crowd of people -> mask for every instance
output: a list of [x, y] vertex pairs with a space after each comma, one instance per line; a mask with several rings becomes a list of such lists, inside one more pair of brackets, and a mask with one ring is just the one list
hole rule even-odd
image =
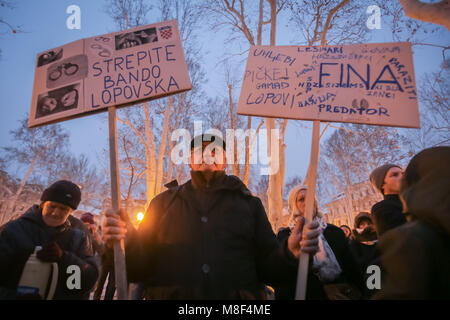
[[[38, 245], [37, 257], [41, 262], [57, 263], [59, 269], [57, 287], [52, 299], [113, 299], [115, 292], [114, 274], [124, 270], [114, 270], [113, 244], [125, 239], [127, 281], [134, 284], [133, 299], [268, 299], [271, 287], [277, 300], [295, 300], [300, 252], [310, 254], [306, 300], [418, 299], [450, 299], [450, 147], [437, 147], [426, 149], [415, 155], [405, 169], [395, 164], [385, 164], [374, 170], [368, 178], [385, 199], [373, 205], [371, 212], [360, 212], [355, 217], [353, 226], [336, 226], [325, 222], [316, 198], [311, 222], [305, 219], [305, 204], [308, 188], [302, 184], [291, 189], [288, 199], [289, 224], [274, 233], [261, 200], [253, 195], [238, 177], [226, 174], [226, 143], [217, 136], [203, 135], [191, 141], [191, 179], [182, 185], [173, 182], [167, 185], [167, 189], [152, 200], [139, 227], [135, 229], [125, 211], [106, 210], [102, 227], [97, 225], [92, 214], [84, 213], [79, 220], [71, 215], [81, 202], [81, 191], [75, 183], [62, 180], [51, 185], [42, 194], [40, 204], [32, 207], [20, 217], [0, 227], [0, 299], [40, 299], [42, 294], [18, 290], [23, 268]], [[67, 268], [72, 265], [78, 266], [81, 272], [80, 287], [67, 287], [69, 275]], [[196, 152], [202, 155], [207, 147], [216, 161], [195, 162]], [[380, 286], [368, 286], [373, 274], [369, 270], [375, 266], [380, 270]]]

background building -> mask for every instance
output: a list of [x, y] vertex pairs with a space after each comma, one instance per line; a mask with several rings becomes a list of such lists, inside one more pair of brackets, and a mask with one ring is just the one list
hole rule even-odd
[[338, 226], [345, 224], [353, 228], [354, 224], [354, 217], [361, 211], [370, 212], [373, 205], [383, 199], [383, 197], [379, 192], [375, 190], [370, 181], [364, 181], [350, 186], [348, 192], [338, 194], [333, 200], [326, 204], [324, 206], [327, 212], [326, 216], [327, 222]]

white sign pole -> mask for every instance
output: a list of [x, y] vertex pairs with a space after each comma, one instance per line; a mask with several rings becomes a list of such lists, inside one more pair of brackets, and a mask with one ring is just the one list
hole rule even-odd
[[[108, 107], [109, 131], [110, 163], [111, 187], [111, 198], [113, 210], [116, 212], [120, 209], [120, 180], [118, 168], [117, 138], [116, 115], [116, 106]], [[118, 241], [114, 244], [114, 258], [115, 278], [117, 290], [117, 295], [119, 300], [128, 300], [128, 289], [125, 258], [125, 251], [124, 240]]]
[[[307, 190], [305, 207], [305, 225], [311, 222], [313, 218], [315, 194], [317, 171], [319, 156], [320, 130], [320, 121], [316, 120], [313, 123], [312, 142], [310, 160], [310, 164], [308, 172]], [[299, 259], [299, 264], [297, 280], [296, 295], [296, 300], [305, 300], [306, 294], [309, 259], [309, 254], [301, 252]], [[307, 232], [304, 227], [303, 232]]]

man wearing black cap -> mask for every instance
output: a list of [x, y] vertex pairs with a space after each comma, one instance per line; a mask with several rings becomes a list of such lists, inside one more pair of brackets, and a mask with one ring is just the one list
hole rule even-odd
[[402, 211], [402, 204], [400, 200], [399, 195], [401, 184], [401, 180], [404, 172], [400, 166], [393, 164], [386, 164], [379, 167], [372, 172], [370, 176], [370, 179], [375, 188], [379, 190], [385, 199], [377, 203], [372, 207], [371, 212], [375, 225], [378, 236], [379, 237], [389, 230], [405, 223], [406, 222], [406, 218]]
[[109, 246], [116, 240], [126, 239], [126, 262], [129, 281], [143, 283], [146, 299], [265, 299], [265, 284], [274, 284], [280, 281], [288, 281], [296, 276], [299, 252], [315, 253], [318, 249], [318, 222], [309, 223], [303, 230], [303, 223], [298, 223], [291, 236], [281, 244], [276, 239], [260, 199], [253, 196], [240, 179], [234, 176], [225, 174], [226, 162], [225, 152], [226, 146], [218, 136], [203, 135], [195, 138], [191, 143], [191, 180], [180, 186], [173, 185], [152, 200], [146, 214], [137, 231], [127, 222], [127, 215], [120, 211], [121, 220], [113, 211], [107, 212], [103, 230], [104, 239]]
[[[98, 269], [92, 257], [90, 248], [86, 238], [86, 233], [80, 230], [83, 223], [70, 215], [72, 211], [76, 209], [81, 200], [81, 190], [77, 185], [69, 181], [63, 180], [54, 183], [43, 192], [40, 205], [34, 205], [16, 220], [11, 221], [4, 226], [0, 232], [0, 299], [18, 299], [22, 298], [17, 288], [23, 269], [29, 257], [34, 251], [36, 246], [42, 246], [41, 250], [37, 252], [37, 258], [44, 262], [56, 262], [58, 266], [58, 280], [56, 289], [53, 299], [88, 299], [87, 294], [96, 282], [98, 275]], [[68, 289], [67, 280], [71, 274], [67, 272], [68, 266], [77, 265], [81, 271], [80, 288]], [[36, 294], [35, 298], [39, 298]]]

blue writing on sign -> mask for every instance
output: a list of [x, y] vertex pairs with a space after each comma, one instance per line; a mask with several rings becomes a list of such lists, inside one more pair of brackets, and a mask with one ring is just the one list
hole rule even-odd
[[[346, 80], [346, 86], [350, 88], [351, 78], [357, 79], [364, 84], [366, 90], [373, 90], [377, 84], [394, 84], [398, 86], [399, 91], [404, 91], [394, 75], [389, 65], [385, 65], [374, 82], [371, 84], [371, 72], [369, 63], [366, 66], [366, 74], [364, 75], [356, 70], [351, 64], [346, 64], [347, 75]], [[338, 72], [340, 85], [342, 86], [343, 82], [344, 70], [344, 64], [340, 63], [320, 63], [319, 72], [319, 88], [323, 87], [323, 78], [331, 76], [333, 72]], [[386, 71], [390, 74], [390, 79], [382, 79]]]
[[351, 114], [360, 115], [371, 115], [390, 117], [390, 116], [387, 109], [383, 107], [375, 108], [355, 108], [343, 106], [335, 106], [323, 104], [318, 104], [319, 112], [324, 112], [335, 113], [346, 114], [353, 115]]
[[280, 61], [278, 62], [289, 64], [291, 67], [294, 62], [295, 62], [296, 58], [291, 57], [284, 54], [278, 53], [276, 53], [271, 50], [265, 50], [262, 48], [256, 48], [253, 52], [253, 56], [261, 56], [265, 58], [269, 59], [273, 62]]

